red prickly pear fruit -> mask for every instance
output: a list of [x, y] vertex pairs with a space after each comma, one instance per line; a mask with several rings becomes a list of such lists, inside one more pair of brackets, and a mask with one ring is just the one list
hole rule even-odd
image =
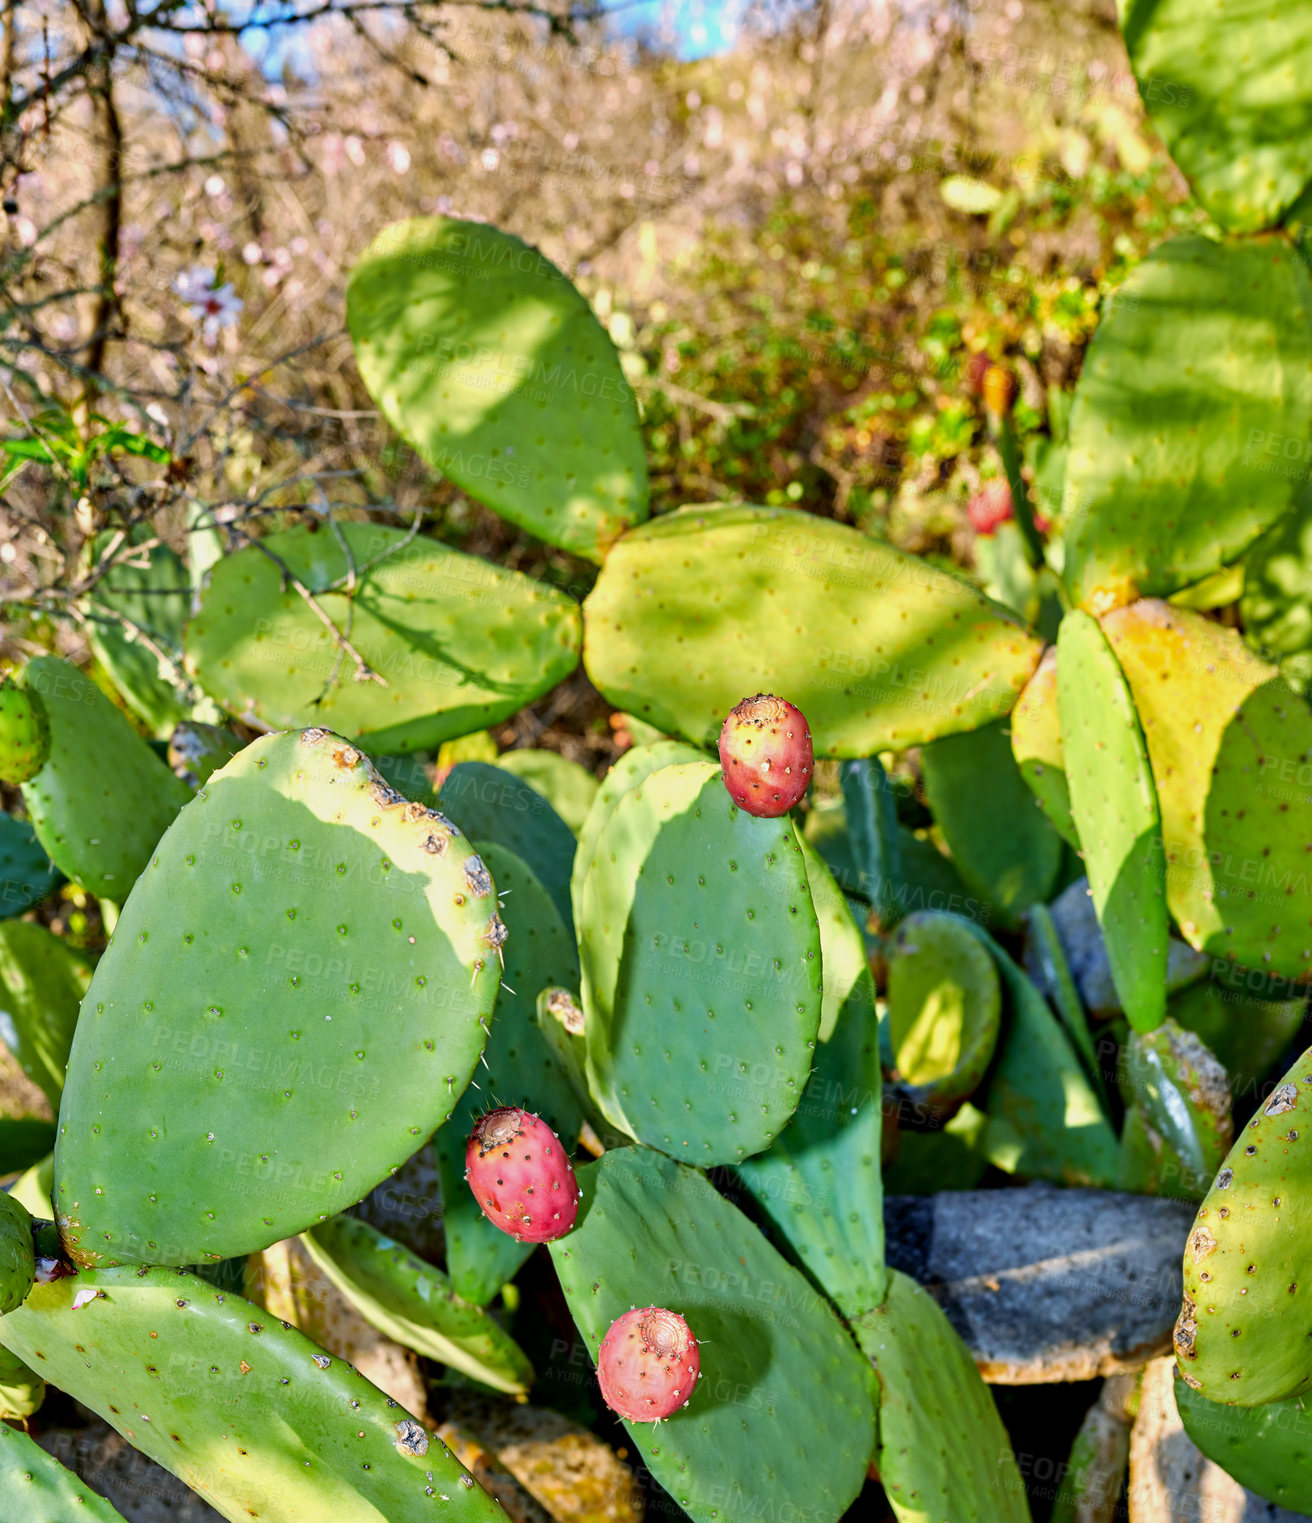
[[1010, 487], [1005, 480], [998, 479], [989, 482], [968, 502], [967, 511], [970, 522], [978, 534], [990, 537], [1001, 524], [1013, 518], [1014, 508]]
[[602, 1396], [609, 1408], [623, 1418], [633, 1422], [660, 1421], [687, 1404], [701, 1372], [699, 1346], [683, 1316], [657, 1306], [631, 1310], [614, 1321], [600, 1344], [597, 1369]]
[[812, 738], [804, 715], [792, 704], [771, 695], [760, 694], [742, 701], [726, 716], [718, 743], [724, 783], [735, 804], [753, 816], [771, 818], [785, 814], [801, 800], [809, 786], [813, 764]]
[[566, 1149], [551, 1128], [536, 1115], [514, 1107], [502, 1107], [479, 1119], [467, 1144], [465, 1177], [484, 1215], [496, 1226], [521, 1242], [552, 1242], [568, 1233], [575, 1223], [581, 1193]]

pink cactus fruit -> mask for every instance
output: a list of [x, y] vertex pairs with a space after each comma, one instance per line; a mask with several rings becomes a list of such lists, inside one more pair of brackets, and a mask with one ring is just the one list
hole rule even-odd
[[735, 804], [753, 816], [771, 818], [785, 814], [803, 798], [811, 779], [813, 764], [812, 738], [804, 715], [793, 704], [775, 696], [760, 694], [740, 702], [725, 718], [718, 744], [725, 785]]
[[610, 1409], [631, 1422], [653, 1422], [663, 1420], [688, 1403], [701, 1372], [699, 1346], [683, 1316], [667, 1309], [648, 1307], [629, 1311], [615, 1320], [602, 1340], [598, 1356], [598, 1375], [602, 1396]]
[[575, 1225], [580, 1193], [567, 1150], [549, 1126], [536, 1115], [515, 1107], [501, 1107], [478, 1120], [467, 1144], [465, 1177], [484, 1215], [496, 1226], [521, 1242], [547, 1242], [563, 1237]]

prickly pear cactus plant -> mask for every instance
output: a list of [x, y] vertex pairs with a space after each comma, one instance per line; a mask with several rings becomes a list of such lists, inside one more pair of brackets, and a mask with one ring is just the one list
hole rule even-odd
[[[616, 346], [564, 271], [508, 231], [440, 216], [383, 231], [351, 274], [347, 318], [361, 377], [387, 422], [455, 486], [553, 549], [523, 555], [563, 582], [573, 555], [594, 563], [574, 592], [441, 544], [424, 511], [403, 531], [370, 504], [243, 518], [230, 543], [193, 517], [185, 556], [136, 523], [127, 559], [75, 593], [98, 664], [37, 656], [1, 685], [0, 853], [0, 1475], [0, 1515], [57, 1519], [111, 1515], [9, 1423], [42, 1424], [45, 1381], [98, 1413], [232, 1520], [493, 1523], [494, 1456], [469, 1474], [425, 1424], [458, 1385], [617, 1416], [653, 1478], [693, 1523], [892, 1512], [909, 1523], [1024, 1523], [1027, 1487], [974, 1358], [932, 1296], [885, 1260], [884, 1191], [970, 1189], [995, 1169], [1027, 1181], [1197, 1199], [1175, 1335], [1185, 1427], [1230, 1473], [1278, 1505], [1312, 1507], [1303, 1430], [1312, 1387], [1307, 1240], [1312, 1049], [1280, 1078], [1312, 989], [1307, 440], [1312, 433], [1312, 283], [1301, 247], [1312, 211], [1306, 16], [1296, 7], [1125, 0], [1120, 21], [1146, 106], [1217, 228], [1169, 239], [1135, 266], [1107, 306], [1036, 485], [1055, 532], [1039, 525], [1022, 465], [1014, 374], [981, 351], [970, 366], [1017, 518], [961, 574], [801, 508], [690, 504], [651, 520], [639, 412]], [[1056, 1518], [1111, 1503], [1093, 1484], [1092, 1426]], [[575, 755], [613, 754], [604, 778], [555, 753], [552, 722], [584, 706]], [[292, 1259], [312, 1274], [334, 1314], [291, 1292]], [[592, 1368], [559, 1367], [572, 1321]], [[246, 1285], [324, 1340], [322, 1346], [238, 1291]], [[351, 1358], [361, 1340], [380, 1353], [374, 1387]], [[288, 1285], [259, 1285], [255, 1267], [279, 1264]]]

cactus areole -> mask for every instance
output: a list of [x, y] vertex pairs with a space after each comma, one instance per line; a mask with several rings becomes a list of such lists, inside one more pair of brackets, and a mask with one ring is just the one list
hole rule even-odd
[[549, 1242], [562, 1237], [574, 1227], [580, 1194], [566, 1148], [552, 1129], [536, 1115], [514, 1107], [501, 1107], [478, 1120], [467, 1144], [465, 1177], [484, 1215], [495, 1225], [521, 1242]]
[[598, 1374], [603, 1400], [621, 1417], [634, 1422], [658, 1422], [688, 1403], [700, 1373], [699, 1346], [683, 1316], [664, 1308], [647, 1307], [628, 1311], [613, 1322], [601, 1343], [598, 1358]]
[[813, 764], [812, 737], [806, 719], [798, 708], [777, 696], [759, 694], [738, 703], [725, 719], [718, 744], [725, 785], [737, 806], [756, 817], [771, 818], [785, 814], [802, 799], [810, 782]]

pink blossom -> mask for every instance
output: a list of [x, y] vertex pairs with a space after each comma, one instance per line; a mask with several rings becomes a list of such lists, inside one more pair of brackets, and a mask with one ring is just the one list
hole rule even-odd
[[215, 286], [216, 271], [210, 266], [192, 266], [177, 277], [173, 288], [187, 306], [193, 320], [200, 324], [203, 341], [209, 347], [213, 348], [222, 329], [235, 326], [245, 303], [235, 293], [231, 283]]

